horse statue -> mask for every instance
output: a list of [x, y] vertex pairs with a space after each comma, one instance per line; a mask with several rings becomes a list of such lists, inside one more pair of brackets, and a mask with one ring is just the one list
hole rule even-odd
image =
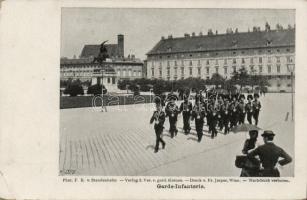
[[105, 43], [109, 40], [105, 40], [107, 41], [102, 42], [100, 46], [100, 50], [98, 56], [94, 57], [93, 63], [98, 62], [100, 64], [102, 64], [105, 60], [106, 62], [107, 57], [108, 59], [109, 57], [106, 46], [105, 47]]

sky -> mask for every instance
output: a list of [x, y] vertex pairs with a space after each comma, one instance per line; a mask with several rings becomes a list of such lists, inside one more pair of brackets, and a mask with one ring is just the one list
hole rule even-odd
[[141, 8], [139, 9], [123, 8], [62, 8], [61, 25], [61, 57], [66, 57], [71, 58], [75, 55], [78, 57], [81, 53], [82, 49], [85, 44], [99, 44], [103, 41], [108, 40], [107, 44], [117, 44], [117, 34], [123, 34], [125, 42], [125, 57], [132, 53], [142, 60], [146, 59], [146, 55], [163, 36], [183, 37], [184, 33], [190, 33], [194, 32], [198, 35], [200, 31], [207, 35], [208, 29], [216, 30], [220, 33], [225, 33], [227, 28], [238, 28], [239, 32], [247, 32], [248, 28], [252, 29], [253, 26], [260, 26], [263, 31], [266, 21], [271, 25], [271, 29], [275, 29], [275, 25], [279, 23], [285, 28], [290, 24], [295, 25], [295, 10], [277, 9], [187, 9]]

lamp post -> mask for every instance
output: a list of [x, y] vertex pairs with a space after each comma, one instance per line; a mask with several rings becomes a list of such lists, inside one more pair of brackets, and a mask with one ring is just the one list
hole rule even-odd
[[294, 69], [295, 65], [293, 64], [288, 64], [288, 70], [290, 71], [291, 75], [291, 111], [292, 121], [294, 121], [294, 86], [293, 88], [294, 79], [293, 81], [294, 75]]

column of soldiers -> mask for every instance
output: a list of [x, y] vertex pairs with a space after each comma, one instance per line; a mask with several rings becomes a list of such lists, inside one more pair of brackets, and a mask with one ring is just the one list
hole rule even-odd
[[[247, 95], [247, 102], [244, 94], [219, 94], [216, 92], [207, 92], [204, 96], [200, 90], [196, 95], [194, 105], [192, 103], [189, 99], [188, 93], [183, 96], [184, 99], [178, 108], [176, 101], [178, 100], [177, 95], [171, 94], [166, 98], [157, 98], [155, 102], [157, 109], [154, 113], [151, 119], [151, 124], [155, 121], [160, 125], [155, 125], [155, 128], [158, 142], [156, 143], [155, 152], [157, 152], [159, 148], [159, 143], [160, 141], [165, 148], [165, 144], [159, 135], [161, 135], [164, 127], [163, 126], [166, 117], [169, 119], [169, 132], [172, 139], [177, 135], [178, 131], [177, 127], [178, 115], [182, 113], [183, 119], [183, 131], [186, 135], [190, 133], [191, 129], [190, 123], [194, 120], [198, 143], [201, 142], [203, 134], [203, 126], [208, 125], [208, 131], [212, 139], [217, 136], [218, 130], [224, 132], [224, 134], [228, 134], [231, 129], [236, 126], [245, 123], [245, 117], [248, 123], [258, 125], [258, 121], [261, 105], [258, 94], [250, 95], [252, 94]], [[157, 117], [158, 114], [163, 116], [161, 117]], [[163, 111], [163, 107], [165, 107], [165, 112]]]

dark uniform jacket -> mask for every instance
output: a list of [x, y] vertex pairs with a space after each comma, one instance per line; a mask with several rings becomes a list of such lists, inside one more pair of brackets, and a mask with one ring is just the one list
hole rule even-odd
[[163, 127], [165, 120], [165, 115], [164, 111], [159, 111], [161, 112], [155, 111], [154, 112], [150, 120], [151, 125], [155, 120], [155, 123], [154, 128], [156, 129], [160, 129], [160, 130], [164, 128], [164, 125]]
[[[248, 154], [248, 157], [254, 157], [258, 155], [264, 169], [274, 169], [277, 162], [281, 165], [285, 165], [291, 162], [292, 160], [292, 158], [281, 148], [275, 145], [274, 143], [270, 142], [268, 143], [267, 143], [258, 147], [254, 150]], [[284, 158], [278, 161], [279, 157]]]
[[188, 102], [182, 102], [179, 109], [181, 113], [182, 111], [183, 113], [184, 114], [191, 114], [192, 110], [192, 104], [189, 100]]

